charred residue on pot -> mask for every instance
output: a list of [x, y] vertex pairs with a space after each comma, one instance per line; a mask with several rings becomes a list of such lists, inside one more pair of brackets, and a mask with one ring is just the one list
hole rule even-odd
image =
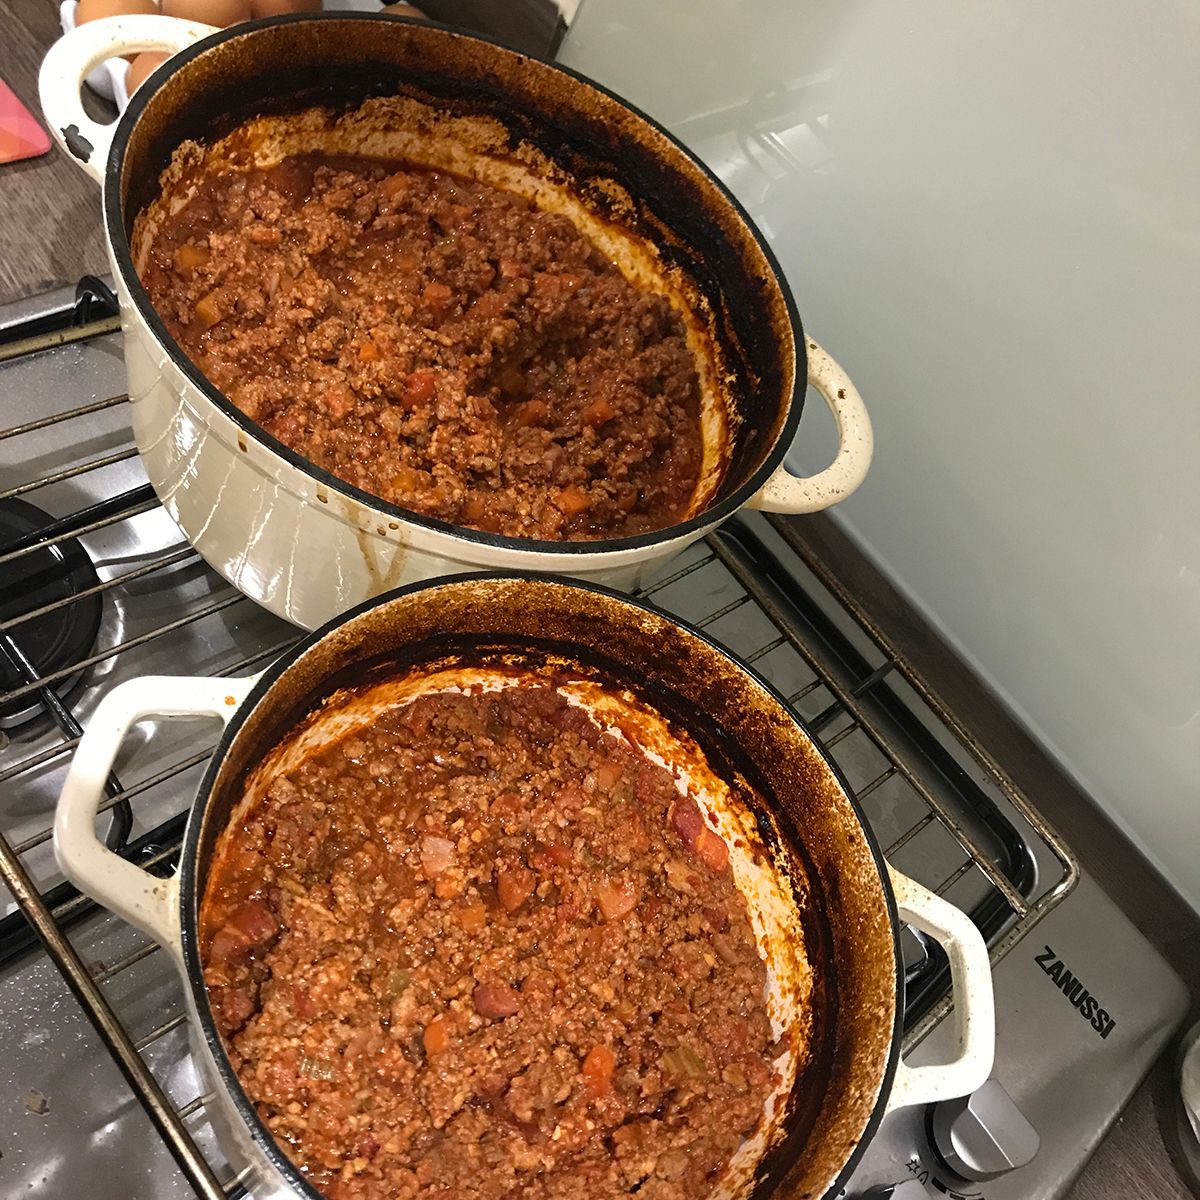
[[746, 485], [797, 418], [803, 401], [806, 351], [795, 309], [777, 265], [732, 197], [667, 133], [608, 93], [564, 70], [454, 31], [380, 18], [329, 16], [319, 19], [284, 19], [225, 36], [206, 49], [177, 56], [182, 65], [152, 96], [134, 98], [135, 124], [127, 135], [120, 180], [109, 201], [109, 228], [115, 247], [132, 235], [134, 218], [156, 197], [159, 176], [181, 142], [193, 140], [210, 144], [253, 117], [279, 116], [322, 105], [336, 118], [372, 98], [399, 96], [430, 103], [449, 116], [485, 118], [503, 128], [506, 136], [492, 150], [525, 168], [548, 165], [563, 188], [599, 223], [607, 222], [652, 247], [664, 274], [699, 315], [688, 338], [715, 363], [712, 386], [722, 401], [727, 432], [705, 430], [716, 459], [707, 462], [696, 509], [712, 507]]
[[[810, 1050], [782, 1121], [782, 1135], [760, 1165], [754, 1194], [821, 1195], [843, 1167], [879, 1110], [881, 1092], [894, 1059], [898, 986], [895, 936], [880, 864], [845, 788], [813, 742], [776, 694], [724, 651], [656, 611], [609, 592], [539, 576], [462, 577], [402, 591], [358, 611], [306, 645], [259, 698], [209, 779], [211, 793], [191, 882], [202, 887], [215, 836], [230, 814], [247, 773], [291, 727], [308, 719], [340, 687], [361, 689], [422, 664], [492, 664], [500, 669], [532, 664], [597, 680], [614, 679], [695, 738], [716, 771], [746, 796], [761, 796], [766, 808], [757, 814], [764, 852], [786, 855], [788, 883], [800, 904], [814, 977]], [[195, 895], [187, 897], [187, 921], [195, 919]]]

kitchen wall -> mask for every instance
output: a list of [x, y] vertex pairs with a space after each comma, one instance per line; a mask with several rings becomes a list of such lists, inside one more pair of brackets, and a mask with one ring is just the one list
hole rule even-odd
[[[808, 331], [844, 362], [869, 403], [876, 427], [876, 458], [868, 483], [838, 511], [848, 529], [1182, 892], [1200, 909], [1200, 62], [1200, 5], [1194, 0], [1008, 2], [885, 0], [863, 3], [805, 0], [585, 0], [561, 56], [661, 118], [720, 173], [763, 226], [783, 261]], [[830, 437], [813, 401], [792, 462], [820, 468]]]

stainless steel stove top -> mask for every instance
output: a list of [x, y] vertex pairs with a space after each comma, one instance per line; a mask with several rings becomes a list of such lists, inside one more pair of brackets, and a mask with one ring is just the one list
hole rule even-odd
[[[751, 515], [685, 553], [645, 590], [652, 602], [706, 629], [747, 659], [790, 698], [846, 774], [891, 862], [972, 914], [992, 949], [997, 1002], [996, 1082], [961, 1111], [908, 1110], [887, 1119], [844, 1195], [963, 1195], [1032, 1200], [1061, 1196], [1183, 1016], [1187, 996], [1177, 978], [1089, 878], [1027, 799], [871, 631], [870, 615], [855, 611], [822, 564], [807, 557], [786, 524]], [[91, 602], [101, 601], [98, 635], [82, 661], [28, 677], [0, 698], [17, 700], [34, 718], [0, 733], [0, 825], [114, 1012], [219, 1178], [234, 1186], [207, 1126], [203, 1096], [187, 1052], [181, 992], [169, 960], [132, 929], [64, 888], [50, 855], [48, 827], [77, 729], [112, 684], [140, 674], [246, 674], [261, 668], [300, 635], [233, 591], [201, 562], [148, 492], [128, 434], [119, 335], [102, 319], [51, 348], [0, 359], [0, 503], [19, 497], [73, 529], [96, 569]], [[0, 891], [0, 1097], [0, 1194], [87, 1195], [97, 1200], [213, 1194], [190, 1182], [46, 954], [35, 947], [13, 899]], [[214, 733], [206, 726], [174, 723], [126, 746], [110, 782], [111, 836], [140, 861], [168, 866]], [[936, 947], [907, 932], [906, 1048], [915, 1061], [945, 1056], [952, 1035], [944, 962]], [[0, 547], [0, 591], [22, 554]], [[60, 692], [67, 717], [46, 715], [46, 686]], [[49, 601], [39, 619], [64, 619], [69, 603]], [[20, 640], [21, 624], [9, 616], [0, 631]]]

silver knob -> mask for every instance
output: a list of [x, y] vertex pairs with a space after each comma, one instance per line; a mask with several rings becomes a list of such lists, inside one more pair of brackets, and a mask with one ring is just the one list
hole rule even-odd
[[1029, 1162], [1035, 1155], [1040, 1145], [1039, 1135], [997, 1080], [991, 1078], [969, 1096], [936, 1104], [932, 1109], [931, 1130], [934, 1147], [948, 1168], [962, 1180], [976, 1182], [992, 1179]]
[[874, 1188], [862, 1194], [859, 1200], [930, 1200], [930, 1193], [915, 1177], [890, 1185]]

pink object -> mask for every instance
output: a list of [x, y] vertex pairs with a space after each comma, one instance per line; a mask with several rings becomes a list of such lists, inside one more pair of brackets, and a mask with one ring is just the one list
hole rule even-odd
[[51, 141], [45, 129], [22, 103], [8, 85], [0, 81], [0, 164], [41, 156], [50, 149]]

